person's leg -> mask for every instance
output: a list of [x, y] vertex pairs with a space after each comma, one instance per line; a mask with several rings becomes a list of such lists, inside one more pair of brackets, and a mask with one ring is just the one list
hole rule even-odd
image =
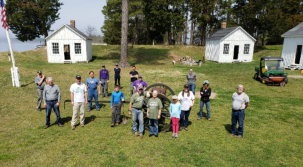
[[232, 117], [231, 121], [232, 123], [231, 130], [231, 134], [235, 134], [236, 132], [237, 118], [237, 112], [234, 112], [232, 109]]
[[192, 86], [192, 91], [195, 96], [195, 91], [196, 85], [194, 83]]
[[56, 106], [57, 101], [53, 102], [52, 101], [52, 106], [56, 115], [57, 119], [56, 121], [59, 126], [61, 123], [61, 119], [60, 114], [59, 107]]
[[174, 134], [176, 131], [176, 121], [175, 117], [170, 118], [172, 119], [172, 130]]
[[80, 103], [78, 102], [74, 102], [73, 111], [72, 119], [71, 124], [71, 126], [75, 126], [75, 125], [77, 121], [78, 109], [79, 111]]
[[237, 121], [239, 121], [238, 134], [239, 135], [243, 136], [244, 130], [244, 122], [245, 114], [245, 110], [241, 110], [240, 112], [239, 110], [239, 118], [238, 116], [239, 120]]
[[203, 113], [204, 102], [202, 101], [200, 101], [200, 106], [199, 117], [201, 120]]
[[133, 94], [133, 84], [132, 86], [133, 82], [130, 82], [130, 96], [134, 95]]
[[137, 127], [137, 121], [136, 123], [137, 119], [137, 114], [136, 109], [132, 108], [132, 121], [133, 131], [134, 133], [138, 132]]
[[117, 85], [117, 82], [118, 78], [119, 77], [115, 76], [114, 75], [115, 85]]
[[105, 84], [103, 79], [101, 79], [101, 83], [102, 81], [101, 86], [102, 97], [104, 97], [104, 90]]
[[158, 119], [154, 119], [154, 132], [153, 132], [157, 137], [158, 133]]
[[[98, 101], [98, 92], [97, 88], [94, 92], [94, 97], [95, 101]], [[95, 102], [95, 105], [96, 109], [100, 109], [99, 103], [97, 102]]]
[[44, 125], [50, 126], [50, 118], [52, 107], [51, 102], [46, 102], [47, 105], [46, 110], [46, 124]]
[[117, 104], [116, 105], [116, 110], [117, 114], [116, 112], [116, 117], [115, 122], [118, 123], [120, 122], [121, 108], [121, 103]]
[[[94, 96], [94, 93], [92, 89], [88, 89], [88, 100], [91, 101], [93, 96]], [[89, 102], [89, 106], [88, 109], [91, 110], [92, 108], [92, 102]]]
[[192, 91], [192, 85], [191, 84], [187, 85], [189, 86], [189, 91]]
[[120, 75], [118, 78], [118, 84], [120, 87]]
[[43, 90], [37, 89], [37, 108], [35, 109], [40, 109], [41, 111], [41, 103], [43, 99]]
[[84, 125], [85, 121], [85, 102], [81, 102], [80, 111], [80, 124]]
[[181, 110], [180, 121], [180, 127], [182, 127], [184, 123], [184, 121], [185, 111]]
[[117, 107], [114, 103], [113, 105], [112, 114], [112, 121], [110, 122], [114, 123], [116, 120], [115, 121], [116, 117], [116, 113]]
[[178, 133], [179, 127], [179, 123], [178, 125], [179, 119], [180, 118], [175, 118], [176, 125], [176, 129], [175, 133]]
[[139, 133], [142, 134], [143, 134], [144, 128], [144, 127], [143, 112], [140, 110], [138, 110], [139, 114], [138, 112], [139, 127]]
[[184, 126], [187, 127], [188, 125], [188, 118], [190, 114], [191, 108], [189, 110], [185, 112], [185, 117]]
[[105, 95], [107, 98], [108, 94], [108, 84], [106, 79], [105, 84]]
[[208, 102], [206, 103], [207, 115], [207, 119], [210, 119], [211, 115], [210, 117], [210, 102]]
[[155, 135], [154, 132], [154, 120], [153, 119], [149, 119], [150, 133], [150, 135]]

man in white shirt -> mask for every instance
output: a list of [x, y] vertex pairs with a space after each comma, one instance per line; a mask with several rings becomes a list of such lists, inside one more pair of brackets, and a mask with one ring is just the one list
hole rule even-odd
[[77, 75], [76, 78], [76, 83], [72, 84], [70, 88], [71, 96], [71, 103], [73, 106], [73, 114], [71, 123], [72, 129], [73, 130], [75, 129], [75, 125], [77, 121], [78, 112], [80, 109], [80, 123], [81, 127], [84, 127], [85, 113], [85, 105], [88, 104], [88, 98], [87, 89], [85, 84], [81, 83], [81, 76]]

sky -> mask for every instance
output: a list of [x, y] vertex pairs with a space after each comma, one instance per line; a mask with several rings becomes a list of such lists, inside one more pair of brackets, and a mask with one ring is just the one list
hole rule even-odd
[[[55, 30], [59, 28], [63, 25], [66, 24], [70, 24], [70, 20], [75, 20], [75, 25], [79, 30], [84, 31], [87, 26], [90, 25], [96, 28], [97, 32], [98, 35], [102, 35], [101, 30], [100, 28], [103, 26], [104, 18], [104, 16], [101, 11], [106, 4], [106, 0], [60, 0], [60, 2], [64, 4], [59, 11], [60, 15], [60, 19], [55, 22], [51, 27], [51, 30]], [[0, 40], [2, 40], [6, 38], [6, 34], [5, 30], [1, 27], [0, 28]], [[11, 31], [10, 30], [11, 38], [15, 37]]]

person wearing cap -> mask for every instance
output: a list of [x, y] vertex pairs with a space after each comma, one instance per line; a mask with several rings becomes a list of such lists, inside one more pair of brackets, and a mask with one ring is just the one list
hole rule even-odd
[[[184, 85], [184, 90], [179, 93], [178, 98], [181, 103], [181, 108], [180, 125], [179, 130], [180, 132], [183, 128], [183, 125], [186, 132], [188, 129], [187, 130], [188, 122], [188, 118], [190, 114], [191, 109], [193, 106], [195, 101], [195, 97], [192, 91], [189, 91], [189, 85], [185, 84], [187, 85]], [[185, 120], [184, 122], [184, 118], [185, 116]]]
[[47, 83], [46, 77], [44, 75], [43, 76], [41, 71], [40, 71], [37, 72], [37, 78], [36, 76], [35, 80], [37, 91], [37, 105], [36, 109], [39, 111], [41, 111], [41, 103], [43, 99], [43, 92], [45, 85], [45, 83]]
[[193, 70], [192, 68], [188, 71], [190, 72], [186, 75], [187, 79], [187, 84], [189, 87], [189, 91], [192, 91], [193, 94], [195, 94], [195, 90], [196, 86], [195, 81], [197, 80], [197, 76], [194, 72], [193, 74]]
[[130, 86], [130, 96], [134, 95], [133, 94], [133, 91], [134, 87], [133, 86], [133, 82], [135, 82], [138, 78], [138, 72], [136, 71], [136, 67], [134, 66], [132, 66], [132, 71], [130, 73], [130, 79], [131, 77]]
[[116, 67], [114, 69], [115, 74], [114, 77], [115, 81], [115, 85], [117, 85], [117, 82], [120, 88], [120, 80], [121, 76], [120, 78], [121, 69], [119, 67], [118, 63], [116, 63]]
[[143, 91], [144, 92], [148, 85], [144, 80], [143, 82], [142, 75], [139, 75], [138, 78], [138, 80], [134, 81], [133, 84], [135, 91], [136, 94], [138, 91], [138, 87], [141, 86], [144, 88]]
[[121, 99], [122, 97], [122, 102], [124, 102], [125, 98], [124, 94], [120, 91], [120, 87], [119, 85], [115, 85], [115, 90], [112, 94], [111, 99], [112, 118], [111, 127], [118, 126], [120, 122], [121, 106]]
[[85, 84], [81, 83], [81, 76], [77, 75], [76, 78], [76, 83], [72, 84], [70, 88], [71, 96], [71, 103], [73, 107], [73, 114], [71, 123], [72, 129], [73, 130], [75, 130], [75, 125], [77, 121], [78, 112], [80, 109], [80, 123], [81, 127], [84, 127], [85, 115], [85, 105], [88, 104], [88, 95], [87, 91], [86, 86]]
[[158, 95], [158, 91], [156, 90], [155, 89], [152, 93], [152, 98], [149, 99], [147, 103], [147, 118], [149, 118], [150, 133], [149, 137], [152, 137], [154, 135], [156, 137], [158, 137], [158, 119], [160, 119], [161, 113], [161, 111], [163, 107], [161, 100], [157, 97]]
[[63, 127], [62, 123], [61, 125], [61, 120], [59, 108], [61, 97], [61, 93], [59, 88], [57, 85], [53, 84], [53, 78], [51, 77], [47, 77], [48, 85], [46, 85], [43, 91], [43, 94], [44, 106], [46, 109], [46, 123], [44, 129], [47, 129], [50, 125], [50, 117], [52, 109], [53, 109], [57, 117], [56, 123], [57, 123], [59, 127]]
[[233, 93], [232, 100], [232, 117], [231, 122], [232, 120], [231, 132], [230, 136], [234, 136], [236, 133], [236, 131], [237, 121], [239, 125], [238, 130], [238, 134], [237, 138], [242, 138], [243, 136], [244, 130], [244, 126], [245, 110], [249, 105], [249, 98], [247, 94], [245, 93], [244, 92], [245, 89], [243, 85], [241, 83], [237, 88], [237, 92]]
[[[98, 95], [102, 94], [101, 93], [100, 84], [98, 79], [94, 77], [94, 72], [92, 71], [89, 72], [90, 77], [91, 78], [89, 78], [85, 81], [86, 87], [88, 91], [88, 100], [91, 101], [94, 96], [95, 101], [98, 101]], [[100, 107], [98, 102], [95, 102], [95, 106], [97, 111], [100, 111]], [[89, 102], [88, 112], [90, 112], [92, 109], [92, 102]]]
[[209, 98], [211, 95], [211, 87], [210, 89], [208, 80], [206, 80], [203, 82], [203, 86], [200, 90], [201, 99], [200, 104], [200, 108], [198, 120], [200, 120], [202, 117], [203, 110], [204, 104], [206, 105], [207, 113], [207, 120], [210, 121], [211, 121], [210, 116], [210, 102]]
[[102, 90], [102, 98], [104, 97], [108, 97], [108, 90], [109, 76], [109, 72], [106, 68], [105, 70], [105, 65], [102, 65], [102, 69], [100, 71], [99, 75], [99, 79], [101, 84]]
[[[129, 106], [129, 111], [133, 112], [132, 113], [132, 128], [135, 136], [140, 136], [140, 138], [143, 138], [144, 125], [143, 114], [142, 108], [145, 97], [149, 98], [150, 96], [149, 92], [143, 92], [143, 86], [139, 86], [138, 88], [138, 92], [132, 95]], [[139, 131], [138, 133], [137, 124], [137, 119], [139, 122]]]
[[172, 98], [173, 102], [170, 104], [169, 111], [172, 122], [172, 138], [178, 138], [179, 122], [181, 111], [181, 105], [178, 100], [178, 97], [175, 95], [174, 94]]

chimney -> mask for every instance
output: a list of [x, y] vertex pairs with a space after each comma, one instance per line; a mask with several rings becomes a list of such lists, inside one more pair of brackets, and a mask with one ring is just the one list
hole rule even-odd
[[75, 27], [75, 20], [70, 20], [70, 25], [74, 27]]
[[226, 27], [227, 23], [226, 22], [222, 22], [221, 25], [221, 29], [227, 28]]

